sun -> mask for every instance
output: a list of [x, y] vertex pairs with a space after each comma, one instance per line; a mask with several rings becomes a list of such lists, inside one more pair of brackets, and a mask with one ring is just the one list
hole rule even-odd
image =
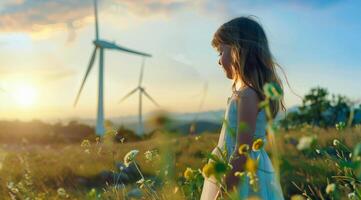
[[37, 92], [36, 88], [30, 85], [19, 85], [14, 88], [13, 97], [16, 103], [21, 106], [24, 107], [28, 107], [35, 104], [37, 96]]

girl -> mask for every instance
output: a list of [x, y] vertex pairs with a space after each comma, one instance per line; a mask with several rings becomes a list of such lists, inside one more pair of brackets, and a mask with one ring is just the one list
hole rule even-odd
[[[212, 46], [216, 48], [220, 53], [219, 64], [225, 72], [227, 78], [233, 80], [232, 90], [233, 94], [228, 98], [228, 102], [225, 114], [225, 119], [228, 123], [223, 124], [217, 146], [212, 152], [215, 156], [220, 156], [218, 148], [227, 150], [227, 157], [228, 161], [233, 167], [231, 171], [224, 179], [228, 192], [236, 190], [238, 199], [246, 199], [254, 196], [264, 200], [282, 200], [284, 199], [280, 185], [277, 179], [271, 162], [265, 150], [262, 148], [257, 151], [250, 150], [248, 154], [249, 158], [244, 155], [239, 155], [238, 151], [241, 145], [248, 144], [251, 148], [254, 141], [258, 140], [266, 141], [266, 124], [267, 122], [265, 110], [259, 108], [258, 104], [265, 99], [265, 95], [263, 91], [263, 86], [267, 83], [271, 82], [276, 83], [282, 88], [282, 84], [276, 73], [275, 66], [277, 65], [272, 57], [264, 30], [257, 22], [250, 17], [238, 17], [222, 25], [216, 32], [212, 41]], [[205, 179], [201, 196], [201, 200], [215, 200], [220, 193], [220, 189], [214, 178], [210, 177]], [[238, 176], [233, 175], [236, 171], [243, 172], [248, 158], [251, 161], [258, 161], [254, 177], [246, 175], [244, 181], [240, 181]], [[272, 100], [270, 103], [272, 118], [276, 116], [281, 106], [284, 111], [283, 95], [279, 100]], [[249, 128], [246, 130], [237, 130], [240, 121], [246, 123]], [[258, 189], [254, 190], [252, 179], [257, 182]], [[231, 129], [235, 129], [237, 134], [230, 134]]]

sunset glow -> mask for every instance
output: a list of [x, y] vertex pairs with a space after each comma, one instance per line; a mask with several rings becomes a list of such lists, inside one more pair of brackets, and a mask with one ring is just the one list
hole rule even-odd
[[21, 85], [17, 85], [14, 89], [14, 90], [12, 94], [13, 98], [14, 99], [16, 104], [22, 107], [29, 107], [35, 104], [37, 99], [37, 91], [35, 87], [31, 85], [27, 85], [23, 84]]

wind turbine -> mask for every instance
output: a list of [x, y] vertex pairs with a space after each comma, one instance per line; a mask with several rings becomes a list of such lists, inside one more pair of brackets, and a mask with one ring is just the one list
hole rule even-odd
[[198, 108], [198, 111], [195, 116], [191, 124], [189, 131], [190, 131], [190, 135], [195, 135], [196, 125], [198, 119], [199, 113], [200, 113], [203, 106], [205, 102], [205, 100], [208, 90], [208, 81], [205, 81], [203, 88], [201, 100]]
[[159, 107], [159, 104], [146, 92], [144, 87], [142, 87], [143, 74], [145, 61], [145, 58], [143, 58], [142, 61], [141, 69], [139, 78], [138, 85], [135, 89], [132, 90], [122, 98], [119, 102], [119, 103], [123, 101], [137, 91], [139, 91], [139, 101], [138, 120], [138, 126], [136, 134], [139, 136], [142, 136], [144, 132], [144, 129], [142, 121], [142, 96], [143, 94], [152, 102], [157, 106]]
[[99, 50], [99, 68], [98, 91], [98, 106], [97, 111], [96, 134], [99, 136], [103, 136], [105, 132], [104, 123], [103, 95], [104, 81], [104, 49], [116, 50], [125, 52], [142, 56], [147, 57], [151, 57], [151, 55], [149, 54], [137, 51], [117, 45], [115, 42], [107, 42], [109, 41], [99, 39], [98, 15], [98, 9], [97, 0], [94, 0], [94, 4], [95, 26], [95, 34], [96, 38], [93, 42], [94, 46], [94, 49], [91, 56], [89, 64], [77, 95], [74, 104], [74, 108], [78, 101], [86, 80], [93, 66], [97, 51]]

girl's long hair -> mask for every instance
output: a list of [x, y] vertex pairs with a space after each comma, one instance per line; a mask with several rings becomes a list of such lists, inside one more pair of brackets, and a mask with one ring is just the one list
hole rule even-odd
[[[276, 66], [280, 67], [275, 61], [270, 51], [266, 35], [261, 25], [250, 17], [246, 17], [242, 16], [231, 20], [222, 25], [215, 33], [212, 42], [212, 46], [219, 50], [221, 44], [231, 45], [233, 80], [232, 90], [235, 92], [237, 82], [242, 81], [247, 86], [255, 90], [260, 100], [264, 100], [265, 96], [263, 89], [264, 84], [271, 82], [277, 83], [283, 90], [283, 86], [281, 81], [276, 72], [275, 67]], [[281, 105], [283, 111], [286, 111], [283, 94], [279, 100], [271, 100], [270, 106], [273, 119], [277, 114]]]

